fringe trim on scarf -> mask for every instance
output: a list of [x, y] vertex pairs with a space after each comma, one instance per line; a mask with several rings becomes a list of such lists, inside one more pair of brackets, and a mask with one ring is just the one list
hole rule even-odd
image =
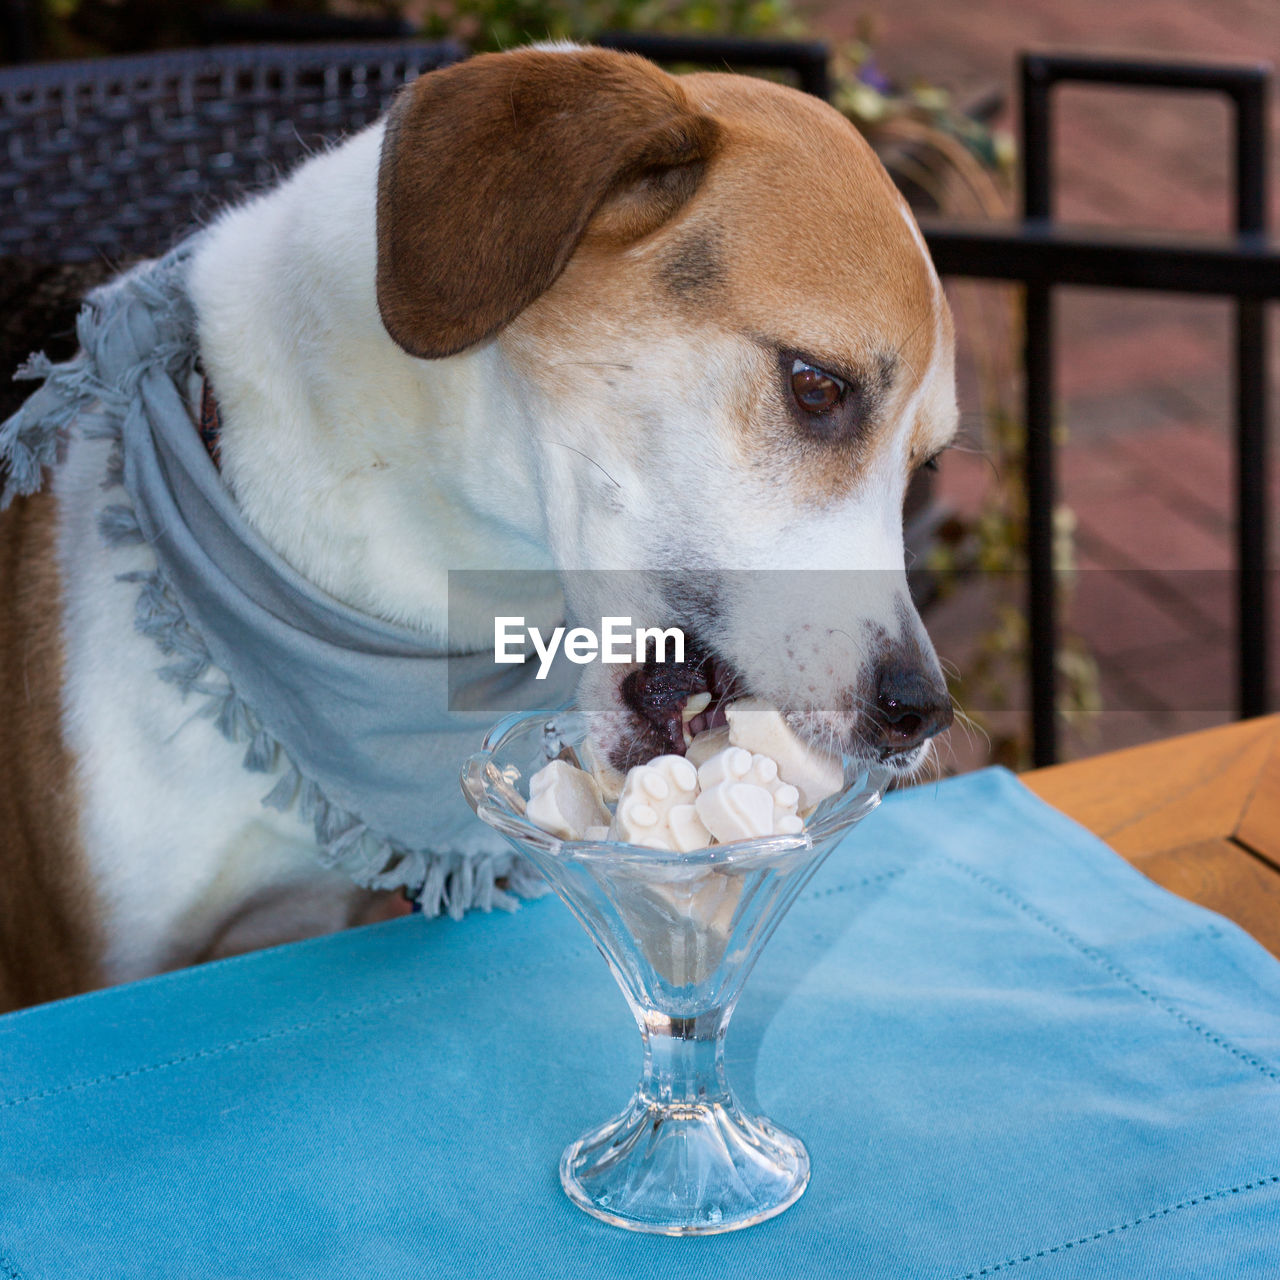
[[[201, 711], [231, 743], [245, 743], [244, 768], [269, 774], [283, 765], [284, 772], [262, 801], [280, 812], [294, 811], [313, 824], [322, 864], [345, 871], [359, 885], [374, 889], [406, 888], [416, 895], [424, 914], [460, 917], [468, 908], [515, 910], [519, 899], [542, 897], [549, 888], [532, 866], [513, 851], [495, 855], [451, 854], [406, 846], [366, 826], [357, 815], [329, 801], [318, 784], [301, 773], [284, 748], [214, 664], [202, 637], [188, 622], [179, 599], [159, 569], [118, 575], [120, 581], [139, 584], [134, 625], [170, 660], [156, 673], [186, 696], [203, 697]], [[44, 383], [0, 429], [0, 512], [17, 497], [39, 491], [49, 470], [61, 461], [73, 425], [83, 436], [113, 441], [104, 490], [123, 486], [124, 423], [128, 415], [148, 412], [136, 389], [144, 373], [157, 368], [173, 381], [181, 396], [195, 364], [194, 342], [162, 342], [114, 383], [107, 384], [88, 355], [100, 316], [91, 297], [76, 321], [81, 353], [65, 363], [54, 364], [43, 354], [32, 355], [14, 377]], [[162, 331], [194, 332], [192, 309], [178, 278], [188, 255], [177, 250], [155, 266], [136, 270], [126, 281], [151, 308]], [[109, 504], [100, 514], [99, 531], [109, 545], [137, 544], [146, 541], [131, 503]]]

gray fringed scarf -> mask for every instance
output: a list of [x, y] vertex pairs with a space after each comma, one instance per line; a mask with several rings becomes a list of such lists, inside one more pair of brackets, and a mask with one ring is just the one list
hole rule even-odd
[[[136, 623], [169, 660], [157, 673], [185, 693], [204, 697], [204, 709], [230, 741], [248, 744], [243, 766], [258, 772], [284, 770], [263, 803], [313, 820], [322, 860], [374, 889], [405, 886], [419, 895], [424, 912], [458, 915], [470, 907], [510, 906], [545, 889], [537, 873], [473, 815], [460, 794], [458, 772], [465, 755], [477, 748], [493, 714], [450, 712], [445, 656], [417, 633], [362, 614], [325, 595], [290, 568], [245, 523], [199, 437], [184, 395], [197, 359], [194, 312], [184, 284], [195, 238], [91, 294], [77, 324], [81, 354], [60, 366], [37, 355], [17, 375], [44, 383], [0, 429], [0, 464], [6, 464], [0, 507], [40, 488], [70, 430], [115, 441], [107, 484], [122, 486], [128, 501], [106, 507], [99, 526], [108, 543], [145, 542], [154, 550], [158, 567], [147, 573], [121, 575], [139, 589]], [[484, 706], [496, 670], [488, 654], [452, 658], [455, 705]], [[570, 690], [541, 688], [539, 701], [561, 701]], [[529, 664], [502, 669], [522, 679]], [[457, 692], [469, 683], [470, 701]]]

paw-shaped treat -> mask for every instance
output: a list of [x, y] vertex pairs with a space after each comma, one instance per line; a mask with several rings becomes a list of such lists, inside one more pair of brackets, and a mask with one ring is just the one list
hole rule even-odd
[[706, 759], [698, 768], [698, 784], [703, 791], [725, 782], [739, 782], [744, 780], [752, 767], [752, 753], [740, 747], [730, 745]]
[[618, 801], [610, 832], [610, 838], [658, 849], [686, 852], [709, 845], [711, 836], [702, 824], [694, 807], [698, 784], [697, 771], [685, 758], [666, 754], [630, 770]]
[[720, 843], [728, 843], [774, 834], [774, 809], [772, 797], [766, 789], [750, 783], [729, 780], [720, 782], [700, 792], [696, 802], [697, 815]]
[[824, 799], [841, 791], [844, 785], [843, 766], [839, 757], [816, 750], [801, 741], [786, 724], [777, 708], [761, 699], [745, 698], [726, 706], [730, 744], [766, 756], [777, 762], [779, 778], [797, 788], [799, 812], [807, 813]]
[[741, 781], [762, 787], [771, 794], [774, 805], [774, 834], [794, 834], [803, 829], [803, 821], [797, 817], [800, 794], [796, 787], [782, 780], [776, 761], [767, 756], [756, 753], [751, 755], [751, 765]]
[[525, 812], [528, 820], [559, 839], [578, 840], [585, 838], [588, 828], [606, 826], [611, 818], [602, 800], [599, 786], [591, 775], [561, 760], [556, 760], [534, 773], [529, 780], [530, 795]]
[[[799, 793], [795, 787], [780, 780], [777, 763], [765, 756], [752, 753], [740, 747], [729, 746], [703, 762], [698, 772], [701, 793], [698, 801], [700, 817], [720, 843], [776, 834], [797, 834], [804, 824], [797, 816]], [[760, 795], [769, 798], [767, 807]]]

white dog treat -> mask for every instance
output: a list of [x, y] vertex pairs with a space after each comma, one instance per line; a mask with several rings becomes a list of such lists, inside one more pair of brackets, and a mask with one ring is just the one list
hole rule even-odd
[[556, 760], [534, 773], [529, 780], [530, 795], [525, 812], [528, 820], [559, 839], [576, 840], [583, 838], [588, 828], [608, 825], [609, 814], [603, 803], [599, 787], [591, 775], [563, 761]]
[[721, 962], [731, 933], [734, 916], [742, 896], [743, 878], [715, 867], [666, 864], [641, 871], [634, 863], [622, 865], [614, 872], [619, 909], [644, 954], [657, 973], [674, 986], [703, 982]]
[[[630, 770], [624, 778], [589, 738], [581, 745], [580, 756], [590, 773], [558, 760], [532, 776], [526, 813], [532, 822], [560, 838], [621, 841], [666, 851], [685, 852], [761, 837], [798, 834], [805, 826], [800, 814], [843, 786], [843, 772], [838, 759], [807, 748], [786, 726], [776, 708], [757, 699], [746, 699], [727, 708], [729, 724], [698, 734], [688, 745], [686, 756], [663, 755]], [[692, 716], [705, 711], [706, 695], [694, 696]], [[603, 801], [616, 798], [616, 811], [611, 817]]]
[[706, 730], [694, 736], [687, 748], [685, 758], [699, 768], [708, 759], [730, 745], [728, 726], [723, 725], [713, 729]]
[[727, 781], [743, 781], [752, 769], [753, 758], [751, 752], [735, 746], [729, 746], [705, 760], [698, 768], [698, 785], [704, 791]]
[[[671, 826], [671, 813], [674, 808], [692, 806], [697, 792], [698, 780], [696, 769], [683, 757], [672, 755], [657, 756], [647, 764], [634, 767], [628, 772], [610, 828], [610, 838], [664, 850], [678, 850]], [[685, 839], [694, 835], [686, 819], [681, 826]]]
[[713, 837], [698, 815], [695, 804], [674, 805], [667, 816], [673, 847], [682, 853], [708, 847]]
[[775, 834], [774, 799], [765, 788], [741, 781], [722, 781], [702, 791], [697, 798], [696, 805], [698, 817], [721, 844]]
[[[798, 827], [790, 820], [796, 818], [800, 792], [796, 787], [781, 780], [777, 763], [767, 756], [752, 753], [743, 748], [730, 746], [705, 760], [699, 769], [699, 784], [704, 793], [731, 781], [761, 789], [771, 796], [773, 807], [773, 818], [770, 830], [761, 834], [794, 834], [804, 826], [802, 822]], [[724, 841], [725, 837], [717, 835], [717, 839]]]
[[816, 750], [803, 743], [785, 723], [777, 708], [760, 699], [746, 698], [726, 706], [730, 744], [766, 756], [777, 762], [780, 779], [798, 788], [799, 811], [808, 812], [824, 799], [839, 792], [844, 786], [843, 767], [839, 758]]
[[766, 756], [754, 753], [751, 757], [751, 766], [742, 781], [762, 787], [770, 793], [774, 801], [775, 834], [792, 834], [803, 827], [803, 823], [794, 828], [788, 826], [785, 830], [779, 825], [783, 820], [796, 817], [799, 803], [799, 789], [780, 778], [777, 762]]
[[608, 803], [616, 802], [620, 795], [625, 781], [624, 775], [610, 765], [602, 752], [591, 737], [584, 740], [579, 749], [579, 755], [587, 769], [598, 783], [603, 800]]

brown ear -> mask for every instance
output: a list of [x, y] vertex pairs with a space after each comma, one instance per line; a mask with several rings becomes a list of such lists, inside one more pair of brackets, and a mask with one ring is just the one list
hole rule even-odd
[[677, 81], [639, 57], [586, 48], [570, 52], [521, 51], [484, 55], [422, 77], [400, 93], [387, 115], [377, 192], [377, 300], [383, 323], [394, 341], [416, 357], [449, 356], [491, 335], [516, 316], [558, 278], [597, 211], [601, 215], [593, 231], [627, 241], [657, 227], [693, 193], [715, 141], [715, 122], [693, 111]]

